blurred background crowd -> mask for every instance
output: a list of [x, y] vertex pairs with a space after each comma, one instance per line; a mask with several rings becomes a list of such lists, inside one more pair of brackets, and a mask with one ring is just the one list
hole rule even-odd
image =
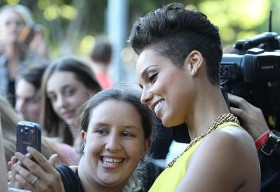
[[[98, 36], [104, 36], [109, 39], [113, 47], [112, 64], [109, 70], [111, 78], [116, 82], [123, 81], [130, 81], [135, 82], [134, 67], [136, 57], [133, 52], [127, 45], [127, 41], [129, 32], [133, 23], [137, 17], [166, 3], [174, 2], [170, 0], [163, 1], [161, 0], [148, 1], [150, 0], [96, 0], [92, 1], [80, 0], [65, 0], [55, 1], [39, 0], [35, 1], [25, 0], [4, 0], [0, 2], [0, 6], [8, 4], [21, 4], [27, 7], [31, 12], [35, 23], [40, 26], [47, 44], [50, 58], [55, 58], [64, 55], [74, 54], [76, 55], [87, 56], [94, 46]], [[270, 9], [273, 11], [272, 30], [276, 32], [280, 32], [280, 26], [278, 25], [280, 21], [280, 5], [277, 0], [229, 0], [225, 1], [217, 0], [187, 0], [179, 2], [187, 4], [205, 13], [219, 28], [224, 48], [228, 48], [237, 40], [253, 36], [268, 30], [268, 21]]]

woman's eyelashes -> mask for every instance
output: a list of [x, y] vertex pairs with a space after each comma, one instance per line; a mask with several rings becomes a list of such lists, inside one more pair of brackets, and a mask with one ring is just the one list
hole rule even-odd
[[96, 133], [99, 135], [104, 136], [108, 135], [110, 131], [108, 130], [110, 129], [104, 128], [98, 128], [95, 130], [95, 134]]
[[[75, 89], [71, 88], [65, 88], [64, 90], [63, 88], [62, 94], [59, 95], [65, 96], [68, 97], [66, 96], [71, 96], [75, 94]], [[48, 96], [49, 99], [53, 102], [55, 102], [57, 99], [57, 94], [53, 93], [49, 93]]]
[[130, 138], [134, 138], [136, 136], [132, 133], [127, 131], [123, 131], [122, 134], [124, 137]]
[[[106, 136], [112, 134], [112, 130], [111, 130], [108, 128], [98, 128], [93, 132], [96, 133], [101, 136]], [[135, 136], [135, 134], [129, 131], [122, 131], [118, 133], [120, 134], [119, 135], [126, 138], [134, 138]]]
[[155, 80], [158, 74], [159, 73], [151, 73], [148, 78], [149, 80], [149, 82], [153, 83]]
[[75, 91], [73, 88], [67, 87], [63, 89], [63, 95], [67, 96], [71, 96], [74, 95]]

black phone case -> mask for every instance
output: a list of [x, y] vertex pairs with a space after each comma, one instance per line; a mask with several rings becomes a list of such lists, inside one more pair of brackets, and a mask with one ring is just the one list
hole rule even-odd
[[41, 151], [41, 129], [39, 124], [33, 122], [23, 121], [19, 121], [17, 125], [17, 135], [16, 150], [24, 154], [28, 153], [26, 148], [29, 146], [30, 146], [38, 150], [39, 151]]

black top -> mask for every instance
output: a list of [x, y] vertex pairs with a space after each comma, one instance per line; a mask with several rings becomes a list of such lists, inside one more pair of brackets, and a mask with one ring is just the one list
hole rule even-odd
[[59, 164], [54, 168], [60, 173], [64, 187], [64, 191], [67, 192], [84, 192], [84, 190], [81, 184], [80, 177], [79, 179], [78, 172], [78, 168], [74, 173], [72, 169], [65, 165]]
[[261, 192], [279, 192], [280, 190], [280, 145], [277, 145], [277, 146], [273, 152], [270, 156], [265, 155], [260, 151], [262, 150], [258, 150], [259, 160], [260, 160], [261, 174]]

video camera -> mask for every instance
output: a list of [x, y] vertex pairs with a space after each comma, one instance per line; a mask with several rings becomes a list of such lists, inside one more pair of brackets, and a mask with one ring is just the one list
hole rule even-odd
[[260, 108], [263, 112], [271, 129], [278, 127], [279, 129], [280, 119], [280, 36], [273, 32], [265, 32], [261, 34], [247, 39], [237, 41], [234, 45], [233, 53], [225, 54], [223, 56], [220, 65], [220, 83], [225, 92], [234, 94], [242, 97], [254, 105]]

